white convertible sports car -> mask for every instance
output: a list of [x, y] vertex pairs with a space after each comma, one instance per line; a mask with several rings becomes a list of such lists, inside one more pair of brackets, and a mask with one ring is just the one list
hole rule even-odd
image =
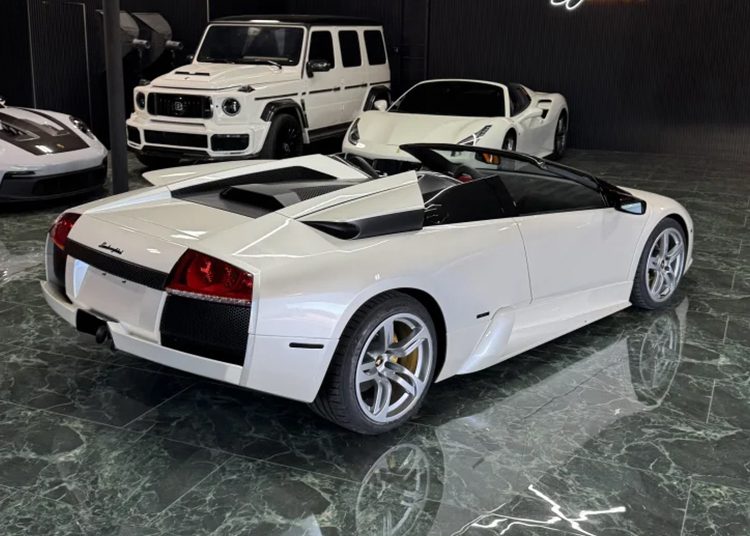
[[535, 92], [519, 84], [505, 84], [476, 80], [448, 79], [421, 82], [412, 87], [387, 109], [385, 101], [375, 101], [376, 110], [364, 112], [351, 125], [344, 139], [343, 151], [373, 160], [416, 160], [408, 152], [400, 149], [400, 145], [414, 143], [452, 143], [516, 151], [540, 157], [560, 158], [566, 149], [569, 115], [566, 99], [560, 94]]
[[231, 162], [153, 172], [147, 177], [157, 186], [89, 203], [61, 214], [51, 228], [47, 244], [46, 280], [41, 283], [48, 304], [68, 322], [102, 342], [111, 337], [114, 347], [170, 367], [308, 403], [322, 416], [359, 433], [379, 433], [396, 427], [417, 411], [432, 382], [483, 369], [633, 304], [647, 309], [667, 306], [692, 258], [693, 224], [688, 212], [677, 202], [655, 194], [618, 188], [582, 172], [516, 153], [467, 146], [419, 144], [401, 147], [421, 163], [421, 168], [380, 179], [362, 158], [313, 155], [272, 162]]
[[0, 202], [12, 202], [36, 200], [47, 200], [91, 192], [101, 188], [105, 181], [107, 169], [107, 149], [101, 144], [83, 121], [72, 116], [56, 112], [23, 108], [7, 107], [0, 99]]

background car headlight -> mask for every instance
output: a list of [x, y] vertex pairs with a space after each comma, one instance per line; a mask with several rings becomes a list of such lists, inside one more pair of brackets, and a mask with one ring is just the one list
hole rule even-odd
[[355, 119], [350, 128], [348, 135], [348, 140], [351, 144], [356, 145], [360, 141], [360, 137], [358, 129], [359, 118]]
[[228, 98], [223, 101], [222, 106], [223, 111], [228, 115], [233, 116], [238, 114], [240, 110], [241, 106], [238, 100], [234, 98]]
[[142, 110], [145, 109], [146, 105], [146, 97], [144, 93], [142, 92], [137, 92], [136, 95], [135, 99], [137, 107]]
[[486, 125], [476, 132], [458, 142], [459, 145], [476, 145], [481, 137], [485, 135], [490, 129], [492, 125]]
[[86, 123], [80, 119], [73, 116], [69, 116], [69, 121], [77, 128], [91, 139], [95, 139], [95, 137]]

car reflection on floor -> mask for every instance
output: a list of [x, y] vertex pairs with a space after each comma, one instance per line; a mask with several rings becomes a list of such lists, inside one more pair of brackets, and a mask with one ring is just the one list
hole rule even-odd
[[[540, 423], [532, 441], [555, 443], [554, 456], [545, 458], [546, 468], [535, 468], [537, 482], [549, 471], [558, 472], [585, 442], [617, 420], [637, 412], [650, 411], [659, 406], [668, 394], [680, 362], [688, 303], [687, 297], [676, 308], [657, 313], [645, 330], [621, 338], [540, 382], [513, 395], [526, 399], [520, 403], [504, 401], [506, 405], [523, 408], [526, 429]], [[445, 476], [462, 474], [463, 468], [450, 468], [451, 462], [459, 459], [446, 453], [440, 445], [452, 441], [449, 437], [441, 439], [441, 427], [435, 429], [436, 442], [428, 442], [432, 448], [408, 440], [387, 450], [375, 461], [361, 483], [356, 504], [357, 534], [369, 536], [395, 536], [430, 533], [428, 527], [447, 527], [455, 524], [450, 507], [450, 498], [459, 495], [448, 488], [457, 480]], [[510, 500], [465, 522], [453, 535], [482, 534], [531, 534], [522, 530], [533, 528], [537, 531], [593, 536], [597, 516], [625, 514], [627, 508], [621, 504], [573, 510], [565, 506], [567, 497], [553, 497], [545, 492], [543, 483], [526, 481], [523, 488], [509, 490]], [[579, 387], [584, 385], [605, 391], [613, 402], [608, 411], [581, 414], [576, 427], [566, 420], [549, 419], [549, 413], [576, 406], [580, 396]], [[481, 435], [495, 419], [474, 414], [460, 419]], [[561, 436], [574, 427], [576, 437], [560, 442]], [[537, 408], [527, 402], [536, 398], [545, 402]], [[509, 436], [519, 428], [509, 421]], [[561, 393], [551, 405], [549, 393]], [[471, 482], [462, 480], [459, 485], [471, 487]], [[494, 428], [491, 436], [498, 437], [498, 431]], [[454, 450], [448, 445], [445, 451]]]

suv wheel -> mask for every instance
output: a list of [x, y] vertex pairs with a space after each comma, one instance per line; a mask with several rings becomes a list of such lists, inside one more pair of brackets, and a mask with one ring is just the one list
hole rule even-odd
[[321, 416], [343, 427], [362, 434], [378, 434], [394, 429], [412, 417], [418, 410], [432, 381], [437, 358], [437, 339], [433, 322], [427, 310], [414, 298], [398, 292], [389, 292], [373, 299], [356, 312], [343, 333], [326, 378], [315, 401], [311, 405], [312, 409]]
[[273, 119], [260, 155], [264, 159], [280, 159], [302, 155], [303, 145], [302, 130], [298, 120], [294, 117], [288, 114], [280, 114]]

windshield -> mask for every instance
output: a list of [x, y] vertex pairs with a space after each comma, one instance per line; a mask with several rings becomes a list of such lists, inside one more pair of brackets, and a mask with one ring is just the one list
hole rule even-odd
[[500, 117], [505, 115], [505, 98], [503, 88], [491, 84], [463, 81], [440, 81], [419, 84], [415, 86], [399, 99], [389, 111], [405, 113], [470, 117]]
[[297, 65], [300, 60], [304, 29], [297, 27], [249, 26], [243, 25], [219, 25], [209, 27], [197, 58], [198, 62], [217, 63]]

